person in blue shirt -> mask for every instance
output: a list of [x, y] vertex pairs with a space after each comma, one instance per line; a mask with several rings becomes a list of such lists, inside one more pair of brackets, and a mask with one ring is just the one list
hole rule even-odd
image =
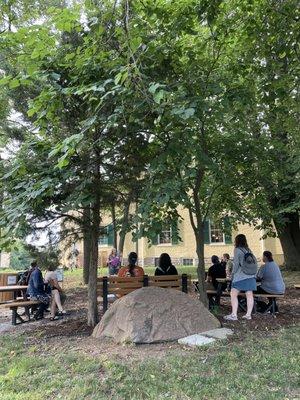
[[45, 290], [45, 286], [41, 270], [39, 268], [36, 261], [31, 262], [32, 271], [29, 280], [28, 284], [27, 293], [31, 300], [38, 300], [42, 303], [39, 305], [34, 317], [36, 320], [44, 318], [44, 311], [48, 308], [50, 301], [50, 296]]

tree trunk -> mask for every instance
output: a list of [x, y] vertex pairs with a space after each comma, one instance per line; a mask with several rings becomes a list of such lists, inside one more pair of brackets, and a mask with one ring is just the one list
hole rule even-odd
[[90, 259], [91, 253], [91, 245], [90, 228], [91, 230], [90, 221], [90, 208], [85, 208], [83, 212], [83, 225], [84, 223], [83, 230], [83, 280], [85, 284], [88, 284], [89, 276]]
[[299, 214], [298, 212], [294, 212], [289, 214], [290, 222], [290, 230], [293, 241], [299, 253], [300, 253], [300, 225]]
[[280, 225], [275, 221], [274, 221], [278, 236], [283, 250], [285, 262], [287, 269], [294, 270], [300, 270], [300, 249], [298, 245], [297, 234], [297, 230], [295, 226], [295, 220], [291, 220], [284, 225], [285, 226]]
[[206, 292], [205, 277], [205, 273], [204, 250], [204, 224], [201, 220], [200, 209], [198, 217], [196, 215], [197, 224], [195, 221], [192, 208], [189, 208], [189, 212], [190, 220], [194, 233], [196, 242], [196, 251], [198, 259], [197, 273], [198, 279], [198, 286], [200, 299], [207, 308], [208, 306], [208, 300]]
[[91, 215], [92, 219], [91, 221], [90, 250], [91, 250], [89, 274], [88, 291], [88, 326], [94, 327], [97, 323], [99, 319], [98, 317], [97, 296], [97, 281], [98, 259], [98, 244], [100, 229], [100, 203], [99, 196], [96, 194], [97, 199], [96, 200], [92, 207], [92, 211]]
[[199, 230], [196, 238], [196, 242], [197, 248], [196, 250], [198, 258], [197, 277], [198, 275], [198, 284], [200, 299], [207, 308], [208, 306], [208, 300], [206, 292], [205, 277], [205, 271], [204, 250], [204, 224], [202, 224]]
[[127, 230], [128, 225], [129, 221], [129, 215], [131, 200], [131, 196], [129, 196], [126, 201], [124, 208], [123, 214], [122, 223], [119, 235], [119, 245], [118, 249], [120, 254], [123, 254], [124, 247]]
[[113, 228], [113, 247], [117, 250], [118, 250], [117, 243], [117, 230], [116, 217], [115, 204], [113, 201], [112, 205], [111, 212]]

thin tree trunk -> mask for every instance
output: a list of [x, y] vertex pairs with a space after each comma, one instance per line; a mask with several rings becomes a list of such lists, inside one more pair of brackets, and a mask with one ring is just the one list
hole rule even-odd
[[88, 326], [94, 327], [99, 321], [97, 299], [97, 276], [99, 260], [99, 254], [98, 247], [100, 231], [100, 201], [101, 197], [100, 188], [100, 183], [101, 179], [100, 170], [101, 161], [99, 149], [96, 146], [95, 151], [96, 161], [94, 169], [94, 199], [91, 206], [90, 216], [91, 218], [90, 227], [91, 225], [90, 234], [90, 263], [89, 270], [88, 293]]
[[91, 230], [90, 221], [90, 208], [85, 208], [83, 212], [83, 265], [83, 280], [85, 284], [88, 284], [89, 276], [90, 259], [91, 253], [91, 245], [90, 228]]
[[117, 243], [117, 230], [116, 217], [115, 204], [113, 201], [112, 205], [111, 212], [113, 228], [113, 245], [116, 250], [118, 250]]
[[129, 221], [129, 215], [131, 200], [131, 196], [129, 196], [126, 201], [124, 209], [122, 221], [121, 228], [119, 235], [119, 247], [118, 247], [120, 255], [121, 254], [123, 254], [124, 246], [126, 237], [127, 229]]
[[287, 269], [294, 270], [300, 270], [300, 250], [297, 246], [294, 240], [293, 233], [295, 234], [295, 227], [293, 226], [293, 222], [287, 222], [283, 227], [274, 221], [277, 232], [283, 251], [285, 262]]
[[208, 300], [206, 292], [205, 277], [205, 273], [204, 250], [204, 224], [201, 220], [201, 216], [196, 217], [197, 223], [196, 222], [191, 208], [189, 208], [189, 212], [190, 220], [194, 233], [196, 242], [196, 251], [198, 259], [197, 273], [198, 279], [198, 286], [200, 299], [205, 306], [208, 307]]
[[197, 250], [196, 250], [198, 258], [198, 265], [197, 269], [198, 283], [200, 299], [207, 308], [208, 304], [208, 300], [206, 292], [205, 277], [205, 271], [204, 250], [204, 242], [203, 225], [202, 228], [199, 230], [197, 244]]
[[92, 207], [91, 218], [91, 233], [90, 237], [91, 239], [90, 244], [91, 242], [90, 250], [91, 250], [89, 274], [88, 291], [88, 325], [94, 327], [97, 323], [99, 319], [98, 317], [97, 296], [97, 281], [98, 259], [99, 258], [98, 251], [98, 245], [100, 226], [100, 204], [99, 195], [96, 194], [96, 200]]
[[290, 230], [293, 241], [299, 253], [300, 253], [300, 225], [299, 214], [298, 212], [294, 212], [289, 214], [290, 222]]

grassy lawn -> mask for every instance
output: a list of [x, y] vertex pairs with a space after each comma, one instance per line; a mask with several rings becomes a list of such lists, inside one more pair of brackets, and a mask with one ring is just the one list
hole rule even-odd
[[185, 352], [176, 348], [171, 350], [165, 358], [159, 359], [151, 357], [144, 360], [129, 360], [120, 362], [116, 359], [86, 354], [71, 348], [62, 352], [54, 352], [52, 346], [42, 339], [39, 345], [27, 345], [25, 336], [0, 338], [0, 400], [16, 400], [65, 399], [69, 400], [88, 399], [113, 399], [117, 400], [134, 399], [218, 399], [247, 400], [298, 399], [300, 394], [297, 390], [300, 376], [299, 341], [300, 328], [294, 327], [261, 337], [251, 333], [241, 342], [219, 343], [213, 348], [208, 347]]

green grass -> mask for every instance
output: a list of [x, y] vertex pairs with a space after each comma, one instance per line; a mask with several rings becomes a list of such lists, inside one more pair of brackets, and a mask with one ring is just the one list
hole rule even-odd
[[7, 336], [0, 338], [0, 400], [18, 400], [63, 399], [67, 400], [88, 399], [140, 400], [145, 399], [173, 399], [183, 400], [187, 399], [274, 400], [290, 400], [299, 398], [298, 386], [300, 373], [299, 340], [300, 328], [294, 327], [271, 334], [266, 334], [263, 338], [250, 334], [240, 343], [220, 343], [214, 348], [207, 347], [180, 354], [176, 349], [170, 350], [169, 355], [161, 359], [149, 358], [143, 361], [131, 360], [124, 362], [113, 359], [107, 361], [107, 357], [84, 354], [70, 347], [67, 351], [54, 353], [50, 346], [41, 340], [41, 347], [26, 345], [26, 337], [12, 338]]

